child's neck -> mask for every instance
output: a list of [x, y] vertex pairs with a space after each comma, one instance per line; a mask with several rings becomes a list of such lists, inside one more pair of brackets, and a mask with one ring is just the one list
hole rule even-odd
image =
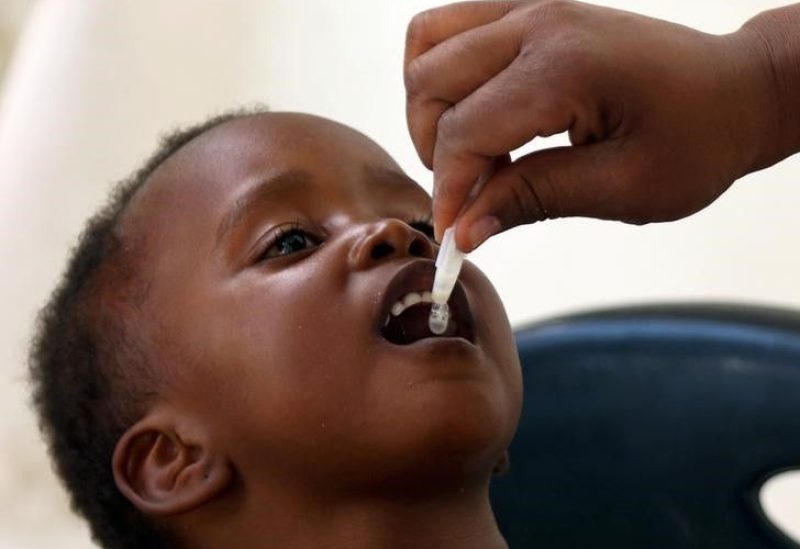
[[208, 517], [187, 526], [189, 531], [205, 533], [191, 547], [258, 549], [312, 549], [319, 546], [328, 549], [390, 549], [394, 548], [435, 549], [508, 549], [497, 527], [488, 499], [488, 487], [484, 485], [446, 495], [411, 497], [368, 497], [329, 501], [323, 504], [303, 498], [280, 498], [273, 494], [250, 494], [232, 509], [228, 509], [216, 528], [209, 527], [216, 522]]

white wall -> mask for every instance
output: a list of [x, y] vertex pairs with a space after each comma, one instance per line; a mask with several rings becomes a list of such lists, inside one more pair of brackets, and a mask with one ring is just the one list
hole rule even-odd
[[0, 85], [2, 84], [4, 70], [9, 60], [20, 29], [22, 26], [29, 7], [29, 0], [3, 0], [0, 4]]
[[[325, 1], [269, 0], [165, 1], [155, 0], [75, 1], [39, 0], [34, 6], [0, 101], [0, 264], [4, 265], [0, 288], [0, 476], [0, 547], [88, 547], [84, 527], [69, 516], [63, 497], [52, 478], [31, 417], [25, 405], [24, 354], [33, 315], [53, 285], [84, 219], [101, 203], [110, 183], [127, 175], [154, 146], [157, 133], [178, 123], [196, 121], [210, 112], [253, 101], [266, 102], [275, 110], [304, 110], [343, 121], [369, 134], [390, 151], [412, 176], [428, 184], [430, 176], [416, 158], [405, 128], [401, 64], [405, 24], [415, 12], [438, 3], [430, 1], [354, 0]], [[639, 228], [586, 220], [562, 220], [519, 229], [489, 242], [473, 257], [495, 282], [515, 323], [588, 307], [650, 300], [725, 299], [800, 307], [800, 256], [796, 242], [800, 231], [800, 161], [799, 157], [743, 180], [710, 209], [680, 223]], [[650, 14], [713, 32], [730, 32], [758, 11], [782, 2], [757, 0], [660, 1], [608, 0], [605, 4]], [[800, 507], [800, 488], [789, 492], [783, 505]]]

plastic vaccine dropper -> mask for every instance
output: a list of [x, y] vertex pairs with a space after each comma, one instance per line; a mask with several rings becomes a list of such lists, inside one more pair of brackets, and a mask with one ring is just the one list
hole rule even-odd
[[435, 273], [432, 294], [432, 305], [428, 323], [430, 331], [437, 335], [443, 334], [448, 326], [449, 318], [449, 309], [447, 302], [453, 290], [466, 254], [457, 249], [455, 241], [455, 231], [453, 225], [445, 230], [441, 246], [435, 262]]
[[[453, 290], [465, 258], [467, 254], [458, 250], [455, 241], [455, 226], [450, 226], [444, 232], [441, 246], [435, 262], [435, 273], [432, 294], [432, 305], [428, 325], [432, 333], [439, 335], [445, 333], [449, 320], [449, 309], [447, 302]], [[488, 179], [495, 173], [496, 164], [494, 160], [487, 170], [479, 177], [467, 198], [467, 203], [475, 198]]]

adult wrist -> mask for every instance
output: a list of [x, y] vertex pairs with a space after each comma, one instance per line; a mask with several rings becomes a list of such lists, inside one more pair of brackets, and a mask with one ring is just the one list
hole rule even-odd
[[750, 50], [759, 66], [758, 74], [763, 81], [762, 89], [766, 91], [764, 116], [769, 117], [766, 123], [765, 141], [753, 169], [765, 168], [800, 151], [800, 3], [787, 7], [766, 11], [748, 21], [737, 34], [747, 42]]

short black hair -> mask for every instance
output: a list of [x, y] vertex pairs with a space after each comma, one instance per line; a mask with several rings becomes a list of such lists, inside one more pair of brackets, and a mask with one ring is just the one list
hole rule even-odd
[[175, 546], [171, 536], [158, 528], [123, 496], [115, 484], [111, 464], [114, 448], [121, 435], [140, 418], [146, 405], [157, 396], [158, 381], [148, 363], [149, 351], [136, 324], [137, 309], [146, 295], [146, 286], [139, 275], [137, 244], [120, 228], [120, 221], [132, 198], [147, 182], [153, 172], [178, 150], [201, 134], [229, 120], [265, 112], [266, 108], [258, 106], [219, 113], [202, 122], [166, 135], [158, 148], [133, 175], [115, 185], [106, 205], [88, 221], [71, 253], [66, 269], [46, 305], [39, 313], [29, 356], [29, 371], [32, 383], [32, 400], [56, 470], [70, 495], [72, 508], [89, 522], [93, 539], [106, 548], [163, 548]]

